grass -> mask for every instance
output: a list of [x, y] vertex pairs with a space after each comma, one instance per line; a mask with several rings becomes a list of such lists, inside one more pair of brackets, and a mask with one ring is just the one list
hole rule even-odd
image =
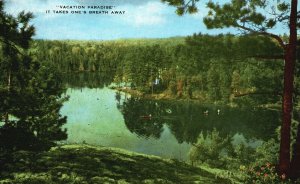
[[39, 153], [20, 151], [9, 155], [9, 160], [7, 156], [5, 162], [1, 163], [0, 184], [44, 184], [66, 184], [70, 183], [75, 184], [84, 184], [88, 183], [95, 184], [113, 183], [117, 184], [136, 183], [138, 184], [143, 183], [174, 183], [178, 184], [183, 183], [201, 183], [205, 184], [216, 183], [231, 183], [227, 180], [218, 178], [213, 174], [205, 170], [198, 167], [193, 167], [185, 163], [174, 160], [163, 159], [159, 157], [135, 153], [120, 149], [103, 147], [97, 147], [86, 145], [62, 145], [64, 146], [53, 147], [50, 151]]

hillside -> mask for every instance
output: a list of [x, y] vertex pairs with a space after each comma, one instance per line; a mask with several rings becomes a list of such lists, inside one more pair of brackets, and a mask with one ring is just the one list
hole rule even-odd
[[47, 152], [36, 154], [32, 152], [27, 152], [23, 151], [12, 154], [10, 163], [3, 164], [0, 183], [22, 183], [26, 184], [37, 183], [57, 184], [76, 183], [80, 184], [89, 183], [97, 184], [98, 183], [116, 183], [120, 184], [131, 183], [202, 183], [206, 184], [213, 183], [228, 183], [228, 181], [218, 179], [212, 174], [199, 168], [193, 167], [184, 163], [174, 160], [168, 160], [153, 156], [145, 155], [114, 148], [100, 147], [96, 147], [84, 145], [63, 145], [65, 146], [56, 147]]

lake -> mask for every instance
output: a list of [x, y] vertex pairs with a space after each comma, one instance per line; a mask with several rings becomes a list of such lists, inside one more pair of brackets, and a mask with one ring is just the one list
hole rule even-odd
[[232, 136], [232, 141], [236, 144], [243, 143], [255, 147], [262, 143], [263, 141], [275, 136], [275, 130], [280, 123], [280, 113], [276, 111], [249, 107], [250, 108], [233, 108], [208, 104], [202, 104], [193, 102], [173, 101], [157, 101], [134, 98], [129, 95], [102, 86], [101, 88], [69, 88], [66, 93], [70, 98], [64, 105], [60, 112], [68, 118], [65, 126], [68, 130], [68, 136], [67, 143], [85, 143], [89, 144], [121, 148], [137, 152], [142, 153], [160, 156], [166, 158], [175, 158], [181, 160], [187, 160], [189, 151], [191, 144], [196, 142], [198, 137], [201, 132], [206, 133], [215, 129], [220, 132], [220, 136]]

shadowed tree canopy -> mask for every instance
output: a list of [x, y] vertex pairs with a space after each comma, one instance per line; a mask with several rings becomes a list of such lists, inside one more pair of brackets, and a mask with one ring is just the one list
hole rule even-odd
[[32, 13], [21, 12], [15, 17], [8, 14], [3, 11], [4, 2], [0, 0], [0, 93], [0, 150], [32, 149], [37, 150], [46, 149], [53, 145], [55, 141], [62, 140], [67, 137], [66, 130], [61, 130], [61, 126], [66, 123], [66, 117], [62, 117], [59, 113], [62, 103], [67, 99], [61, 96], [65, 89], [62, 84], [60, 75], [54, 67], [44, 62], [35, 59], [36, 52], [29, 52], [30, 44], [35, 31], [34, 27], [30, 25], [30, 21], [33, 17]]

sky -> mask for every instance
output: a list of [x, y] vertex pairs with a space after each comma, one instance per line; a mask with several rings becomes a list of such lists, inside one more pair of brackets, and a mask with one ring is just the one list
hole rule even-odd
[[[230, 32], [235, 34], [239, 33], [234, 29], [218, 29], [208, 30], [202, 21], [208, 10], [206, 9], [204, 4], [200, 2], [199, 6], [200, 10], [197, 14], [180, 16], [175, 14], [176, 8], [163, 3], [159, 0], [6, 0], [5, 11], [12, 15], [16, 15], [23, 10], [32, 12], [35, 16], [32, 22], [36, 29], [36, 34], [34, 38], [39, 39], [62, 40], [60, 39], [81, 40], [111, 40], [129, 38], [164, 38], [178, 36], [185, 36], [200, 32], [203, 33], [213, 34], [226, 33]], [[114, 6], [107, 14], [89, 14], [89, 11], [103, 11], [100, 9], [89, 9], [88, 6]], [[85, 9], [65, 9], [60, 6], [85, 6]], [[53, 10], [67, 10], [69, 14], [58, 14], [53, 12]], [[110, 14], [111, 11], [125, 11], [125, 14], [114, 15]], [[81, 11], [81, 14], [72, 14], [71, 10]], [[45, 12], [50, 9], [50, 13]], [[83, 14], [83, 10], [88, 13]]]

